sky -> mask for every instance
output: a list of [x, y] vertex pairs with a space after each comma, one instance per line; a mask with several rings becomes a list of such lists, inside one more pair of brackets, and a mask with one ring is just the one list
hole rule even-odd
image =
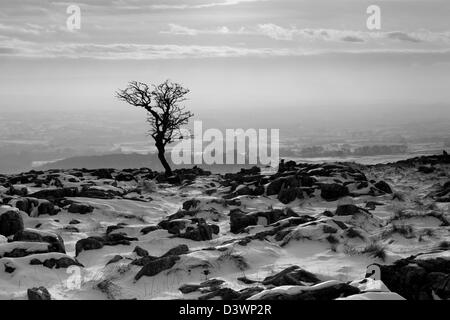
[[[388, 119], [407, 117], [450, 117], [450, 89], [450, 28], [449, 24], [450, 4], [448, 0], [193, 0], [80, 0], [76, 1], [2, 0], [0, 4], [0, 110], [51, 110], [85, 112], [106, 110], [124, 117], [135, 117], [142, 111], [128, 109], [114, 97], [114, 92], [133, 80], [155, 83], [168, 79], [181, 83], [192, 90], [187, 105], [199, 119], [212, 119], [223, 124], [259, 124], [266, 127], [299, 121], [316, 122], [352, 121], [356, 115], [370, 123], [376, 117]], [[371, 4], [380, 7], [380, 30], [369, 30], [367, 26], [367, 9]], [[69, 30], [66, 23], [71, 14], [66, 11], [71, 4], [80, 7], [80, 29]]]

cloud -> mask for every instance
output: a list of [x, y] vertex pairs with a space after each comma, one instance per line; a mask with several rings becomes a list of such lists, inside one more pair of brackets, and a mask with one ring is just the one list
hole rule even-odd
[[0, 56], [26, 57], [29, 58], [58, 58], [116, 60], [144, 60], [167, 59], [204, 58], [220, 58], [253, 57], [292, 57], [331, 54], [418, 54], [422, 55], [433, 54], [445, 55], [445, 57], [450, 58], [450, 49], [435, 50], [419, 49], [414, 50], [408, 49], [366, 49], [362, 48], [350, 50], [346, 49], [332, 50], [328, 49], [314, 50], [299, 48], [269, 48], [265, 47], [259, 48], [253, 48], [226, 46], [175, 45], [171, 44], [158, 45], [150, 44], [118, 43], [107, 44], [85, 43], [63, 43], [45, 44], [0, 36]]
[[175, 24], [169, 24], [169, 30], [163, 31], [160, 32], [164, 34], [183, 35], [188, 35], [193, 36], [201, 34], [210, 34], [214, 35], [221, 34], [229, 34], [230, 30], [226, 27], [224, 26], [209, 30], [207, 29], [194, 29], [179, 25]]
[[278, 40], [292, 40], [294, 35], [297, 33], [297, 29], [293, 28], [290, 29], [284, 28], [274, 24], [261, 24], [257, 26], [257, 33], [259, 33], [267, 36], [273, 39]]
[[356, 36], [348, 35], [349, 36], [345, 36], [341, 38], [342, 41], [349, 42], [364, 42], [364, 39], [361, 38]]
[[393, 39], [403, 41], [412, 42], [417, 43], [423, 41], [407, 33], [398, 31], [394, 31], [396, 32], [390, 32], [386, 33], [386, 37], [390, 39]]
[[168, 34], [194, 36], [210, 34], [208, 35], [239, 35], [264, 36], [279, 41], [314, 40], [357, 43], [372, 41], [376, 41], [380, 39], [394, 40], [404, 42], [414, 43], [427, 42], [442, 42], [446, 43], [450, 42], [450, 32], [432, 32], [424, 30], [422, 31], [409, 33], [400, 31], [378, 32], [329, 29], [312, 29], [308, 28], [300, 29], [294, 26], [288, 27], [284, 27], [271, 23], [259, 24], [254, 27], [242, 27], [234, 30], [224, 26], [211, 29], [199, 29], [191, 28], [175, 24], [169, 24], [169, 30], [161, 31], [161, 33]]
[[41, 33], [41, 29], [42, 28], [37, 25], [31, 24], [27, 24], [27, 26], [26, 27], [13, 25], [9, 25], [1, 24], [0, 22], [0, 32], [4, 33], [13, 34], [23, 34], [38, 35]]
[[176, 9], [180, 10], [187, 9], [198, 9], [215, 7], [224, 6], [232, 6], [242, 4], [240, 3], [254, 2], [269, 1], [267, 0], [223, 0], [225, 1], [218, 2], [214, 2], [199, 4], [189, 4], [185, 3], [179, 4], [156, 4], [149, 6], [153, 9]]

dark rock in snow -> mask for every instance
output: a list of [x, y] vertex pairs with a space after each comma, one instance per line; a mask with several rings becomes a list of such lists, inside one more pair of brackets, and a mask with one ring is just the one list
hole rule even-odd
[[118, 191], [110, 190], [106, 190], [100, 189], [93, 187], [85, 187], [87, 188], [83, 188], [79, 194], [80, 197], [94, 198], [103, 199], [113, 199], [118, 196], [120, 196], [124, 193]]
[[153, 231], [155, 231], [161, 229], [159, 226], [147, 226], [140, 230], [141, 233], [145, 235]]
[[348, 204], [346, 205], [342, 205], [338, 206], [336, 210], [335, 215], [339, 216], [352, 215], [358, 214], [361, 213], [365, 213], [371, 215], [366, 209], [364, 209], [352, 204]]
[[11, 211], [7, 211], [0, 215], [0, 235], [6, 236], [7, 237], [13, 235], [19, 231], [23, 231], [24, 227], [23, 220], [19, 212], [18, 212], [14, 210], [9, 210]]
[[17, 269], [7, 263], [5, 263], [4, 266], [4, 271], [7, 273], [15, 273], [13, 272]]
[[165, 270], [172, 268], [180, 258], [177, 256], [172, 255], [165, 257], [159, 258], [148, 263], [144, 265], [140, 271], [136, 274], [135, 279], [137, 281], [143, 276], [148, 276], [150, 277], [156, 275]]
[[99, 249], [103, 248], [104, 244], [103, 238], [99, 237], [91, 237], [83, 239], [82, 239], [76, 242], [76, 252], [75, 256], [78, 256], [82, 251], [87, 250], [92, 250]]
[[120, 255], [115, 255], [112, 259], [107, 262], [106, 265], [108, 265], [119, 261], [123, 259], [124, 258]]
[[68, 197], [74, 197], [78, 196], [79, 192], [78, 193], [78, 188], [74, 187], [65, 187], [63, 188], [49, 189], [45, 189], [41, 190], [29, 195], [31, 197], [42, 199], [46, 199], [52, 201], [63, 198]]
[[148, 256], [149, 255], [148, 251], [138, 246], [137, 245], [133, 251], [135, 253], [139, 256], [142, 257]]
[[183, 294], [187, 294], [193, 292], [201, 290], [199, 289], [207, 288], [211, 291], [212, 290], [217, 290], [225, 281], [218, 279], [211, 279], [198, 284], [186, 284], [180, 287], [179, 289]]
[[379, 181], [373, 185], [381, 191], [388, 194], [392, 194], [393, 192], [389, 184], [384, 181]]
[[200, 201], [196, 199], [191, 199], [186, 201], [182, 204], [182, 206], [183, 210], [187, 210], [194, 209], [200, 204]]
[[111, 173], [115, 171], [112, 169], [98, 169], [91, 172], [91, 175], [95, 176], [99, 179], [113, 179], [112, 175]]
[[334, 285], [314, 290], [308, 291], [303, 291], [299, 293], [290, 295], [285, 293], [269, 293], [263, 296], [263, 300], [315, 300], [322, 301], [333, 300], [337, 298], [351, 296], [360, 293], [359, 289], [355, 287], [345, 283], [340, 283]]
[[17, 208], [22, 211], [30, 215], [35, 212], [38, 216], [46, 214], [53, 215], [57, 214], [60, 210], [60, 208], [56, 206], [48, 200], [44, 199], [40, 199], [29, 197], [22, 197], [9, 202], [10, 205]]
[[243, 212], [239, 209], [233, 209], [230, 213], [230, 220], [231, 232], [236, 234], [241, 232], [248, 226], [252, 225], [256, 225], [258, 220], [257, 216], [249, 215]]
[[47, 259], [42, 262], [38, 259], [37, 258], [33, 259], [30, 261], [30, 265], [42, 265], [52, 270], [55, 266], [56, 268], [57, 269], [63, 268], [65, 269], [69, 267], [74, 265], [76, 266], [83, 267], [83, 265], [77, 261], [68, 257], [62, 257], [58, 259], [53, 258]]
[[301, 199], [303, 198], [303, 194], [301, 189], [297, 187], [291, 187], [285, 188], [283, 186], [278, 195], [278, 199], [281, 203], [286, 204], [287, 204], [293, 201], [298, 198]]
[[76, 203], [77, 202], [70, 204], [70, 205], [67, 210], [68, 210], [69, 213], [72, 213], [85, 214], [93, 212], [94, 208], [91, 205], [83, 203]]
[[120, 233], [115, 233], [113, 234], [108, 234], [102, 237], [100, 236], [94, 236], [79, 240], [76, 244], [75, 248], [77, 257], [80, 253], [85, 250], [93, 250], [100, 249], [106, 245], [110, 246], [121, 245], [130, 245], [132, 241], [136, 241], [139, 239], [130, 237]]
[[47, 289], [45, 287], [41, 286], [42, 287], [37, 287], [29, 289], [27, 291], [28, 300], [51, 300], [51, 296]]
[[177, 256], [188, 253], [189, 251], [188, 245], [182, 244], [171, 249], [165, 253], [162, 257], [165, 257], [173, 255], [177, 255]]
[[321, 193], [321, 197], [327, 201], [334, 201], [338, 200], [338, 199], [349, 195], [349, 191], [347, 187], [340, 184], [334, 183], [330, 184], [322, 184], [320, 185]]
[[196, 226], [189, 226], [187, 227], [185, 232], [176, 235], [177, 237], [189, 239], [196, 241], [202, 241], [211, 240], [212, 238], [213, 233], [215, 234], [219, 233], [218, 226], [213, 227], [213, 225], [208, 224], [204, 221], [199, 221]]
[[262, 284], [267, 285], [283, 286], [284, 285], [295, 285], [316, 284], [320, 282], [320, 281], [315, 275], [297, 266], [291, 266], [272, 276], [266, 277], [262, 282]]
[[392, 291], [397, 293], [408, 300], [435, 300], [436, 296], [442, 299], [450, 299], [450, 259], [446, 258], [437, 258], [424, 260], [412, 257], [396, 261], [393, 265], [378, 265], [381, 271], [381, 279], [386, 286]]
[[57, 234], [50, 232], [42, 232], [37, 230], [29, 229], [28, 228], [23, 230], [16, 233], [13, 238], [13, 241], [36, 242], [46, 242], [50, 244], [49, 249], [50, 252], [55, 252], [66, 253], [65, 248], [64, 242], [61, 236]]

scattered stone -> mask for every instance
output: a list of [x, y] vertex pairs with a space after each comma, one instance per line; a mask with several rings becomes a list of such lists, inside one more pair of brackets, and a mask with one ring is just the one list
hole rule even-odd
[[29, 300], [51, 300], [51, 296], [47, 289], [45, 287], [41, 286], [42, 287], [35, 287], [27, 290], [28, 301]]
[[390, 186], [384, 181], [380, 181], [373, 185], [376, 187], [376, 188], [383, 192], [388, 194], [392, 194], [393, 192]]
[[195, 199], [191, 199], [186, 201], [182, 204], [183, 211], [184, 210], [188, 210], [196, 208], [200, 203], [200, 200]]
[[339, 283], [312, 290], [300, 291], [297, 293], [292, 294], [277, 292], [269, 292], [261, 295], [260, 299], [267, 300], [315, 300], [324, 301], [333, 300], [338, 298], [345, 297], [353, 295], [360, 293], [359, 289], [355, 287], [345, 283]]
[[7, 237], [15, 234], [18, 232], [23, 231], [24, 227], [23, 220], [20, 214], [17, 210], [18, 209], [12, 209], [0, 214], [0, 235], [6, 236]]
[[230, 213], [230, 230], [231, 232], [236, 234], [241, 232], [248, 226], [257, 224], [258, 220], [257, 216], [252, 215], [248, 215], [240, 210], [241, 209], [233, 209]]
[[69, 213], [72, 213], [85, 214], [93, 212], [94, 208], [91, 205], [83, 203], [76, 203], [77, 202], [70, 204], [70, 205], [67, 210], [68, 210]]
[[365, 209], [364, 209], [352, 204], [345, 204], [347, 205], [342, 205], [338, 206], [336, 210], [335, 215], [339, 216], [352, 215], [352, 216], [358, 214], [363, 213], [371, 214]]
[[262, 284], [267, 285], [283, 286], [284, 285], [295, 285], [316, 284], [320, 282], [320, 281], [315, 275], [297, 266], [291, 266], [272, 276], [266, 277], [262, 282]]
[[141, 233], [145, 235], [151, 232], [161, 229], [159, 226], [147, 226], [140, 230]]
[[142, 257], [149, 256], [149, 255], [148, 251], [138, 246], [137, 245], [133, 251], [135, 253], [139, 256]]
[[418, 168], [418, 172], [420, 172], [426, 174], [430, 174], [434, 172], [435, 171], [435, 167], [431, 166], [419, 166]]
[[438, 258], [423, 260], [414, 257], [398, 260], [392, 265], [377, 265], [380, 269], [381, 273], [380, 275], [383, 282], [391, 291], [397, 293], [408, 300], [435, 300], [435, 295], [444, 300], [450, 299], [450, 259], [446, 258]]
[[104, 244], [103, 238], [99, 237], [90, 237], [88, 238], [79, 240], [76, 244], [76, 252], [75, 256], [78, 256], [82, 251], [87, 250], [92, 250], [99, 249], [103, 248]]
[[106, 265], [108, 265], [119, 261], [123, 259], [124, 258], [120, 255], [115, 255], [112, 259], [107, 262]]
[[320, 185], [321, 193], [321, 197], [327, 201], [334, 201], [338, 200], [338, 199], [349, 195], [349, 191], [347, 187], [340, 184], [334, 183], [330, 184], [322, 184]]
[[144, 265], [140, 271], [136, 274], [135, 279], [137, 281], [143, 276], [148, 276], [150, 277], [156, 275], [165, 270], [172, 268], [180, 258], [179, 259], [179, 256], [170, 255], [172, 256], [163, 257], [159, 258], [148, 263]]
[[28, 228], [23, 230], [16, 233], [13, 238], [13, 241], [34, 242], [45, 242], [50, 244], [49, 248], [49, 252], [53, 252], [66, 253], [65, 248], [64, 242], [61, 236], [57, 234], [50, 232], [46, 232], [38, 230]]
[[75, 266], [84, 267], [82, 264], [75, 260], [70, 258], [71, 257], [62, 257], [58, 259], [53, 258], [47, 259], [42, 262], [39, 259], [35, 258], [30, 261], [30, 265], [42, 265], [52, 270], [55, 266], [57, 268], [55, 269], [65, 268], [63, 269], [69, 268], [69, 267], [74, 265]]
[[165, 253], [162, 257], [165, 257], [173, 255], [179, 256], [180, 255], [185, 254], [189, 252], [189, 249], [187, 245], [183, 244], [181, 244], [171, 249]]

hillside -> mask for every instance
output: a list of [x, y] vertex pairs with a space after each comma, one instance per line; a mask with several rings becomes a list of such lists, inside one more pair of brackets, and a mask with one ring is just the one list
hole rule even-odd
[[175, 170], [176, 175], [168, 178], [150, 169], [62, 169], [30, 172], [14, 175], [0, 175], [0, 197], [3, 204], [0, 209], [0, 299], [52, 298], [57, 299], [236, 299], [267, 300], [394, 299], [425, 300], [450, 298], [450, 157], [445, 154], [416, 158], [393, 163], [367, 166], [353, 163], [325, 163], [317, 164], [282, 162], [277, 173], [264, 175], [259, 168], [243, 169], [238, 173], [219, 175], [197, 168]]
[[[95, 169], [110, 168], [122, 169], [133, 168], [147, 168], [149, 167], [156, 171], [163, 171], [163, 168], [156, 154], [154, 153], [143, 154], [137, 153], [118, 153], [116, 154], [111, 154], [88, 156], [82, 156], [72, 157], [48, 163], [34, 169], [39, 170], [66, 169], [77, 168]], [[201, 165], [198, 167], [207, 169], [215, 173], [237, 172], [242, 168], [247, 168], [252, 167], [249, 165]], [[167, 158], [168, 163], [175, 169], [180, 169], [192, 167], [191, 165], [174, 165], [169, 155]]]

